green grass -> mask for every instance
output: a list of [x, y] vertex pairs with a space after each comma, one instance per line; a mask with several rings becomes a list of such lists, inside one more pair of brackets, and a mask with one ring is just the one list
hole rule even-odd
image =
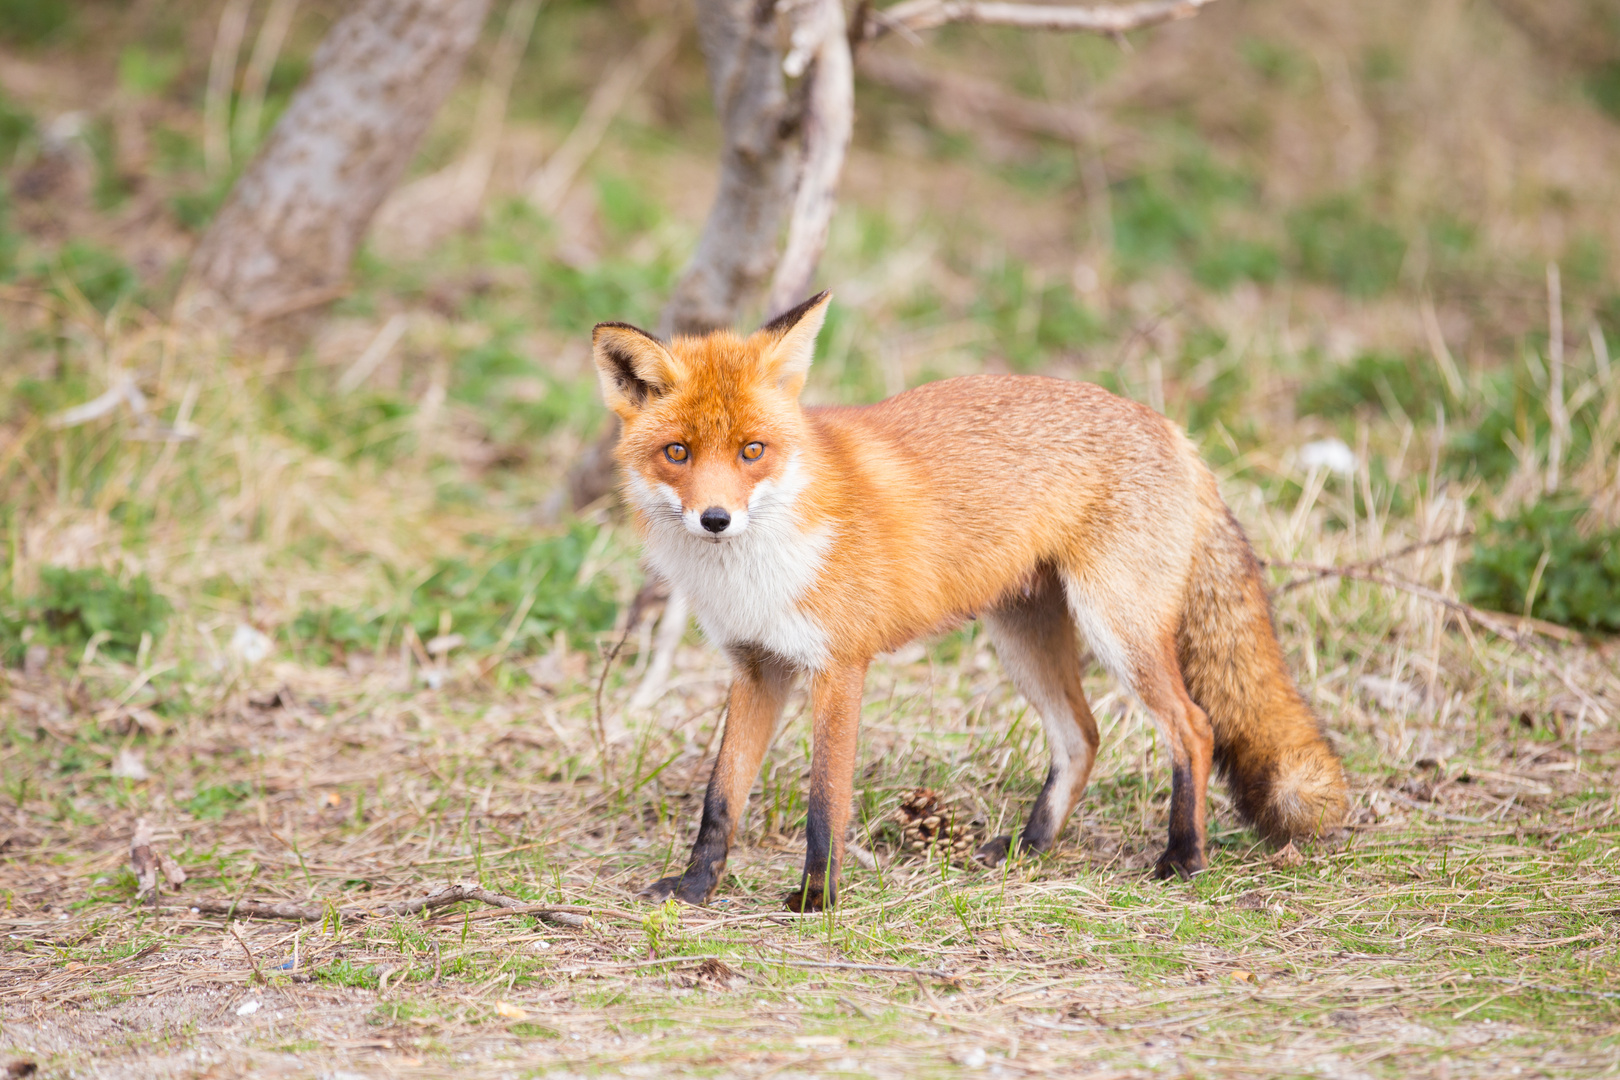
[[1526, 508], [1506, 518], [1487, 521], [1464, 579], [1463, 595], [1468, 601], [1492, 609], [1534, 616], [1592, 634], [1620, 634], [1620, 531], [1593, 525], [1591, 509], [1581, 504], [1548, 500]]
[[16, 663], [29, 643], [64, 647], [76, 653], [85, 649], [92, 640], [110, 656], [128, 660], [160, 643], [172, 608], [168, 601], [157, 593], [144, 573], [122, 580], [100, 569], [77, 570], [48, 566], [40, 570], [40, 590], [9, 611], [0, 608], [0, 652]]

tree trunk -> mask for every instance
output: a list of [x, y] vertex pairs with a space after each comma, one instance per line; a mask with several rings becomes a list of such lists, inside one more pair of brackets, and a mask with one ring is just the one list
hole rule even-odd
[[251, 323], [321, 304], [340, 295], [354, 255], [376, 210], [404, 173], [425, 130], [454, 85], [488, 13], [489, 0], [362, 0], [329, 30], [312, 61], [312, 72], [231, 194], [194, 254], [189, 271], [187, 306], [198, 312], [213, 308]]
[[794, 196], [797, 111], [785, 89], [775, 3], [771, 0], [697, 0], [698, 30], [708, 70], [713, 100], [724, 132], [719, 189], [693, 257], [665, 308], [660, 327], [662, 334], [699, 334], [734, 322], [742, 306], [768, 278], [776, 264], [780, 226]]

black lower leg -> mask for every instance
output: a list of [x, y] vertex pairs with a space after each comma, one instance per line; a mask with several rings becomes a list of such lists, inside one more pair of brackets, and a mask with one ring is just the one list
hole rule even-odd
[[[1067, 802], [1069, 781], [1064, 769], [1055, 762], [1051, 765], [1043, 788], [1032, 806], [1029, 817], [1017, 843], [1017, 854], [1038, 854], [1050, 850], [1065, 819], [1060, 804]], [[975, 859], [988, 866], [998, 866], [1013, 850], [1012, 836], [997, 836], [986, 842], [975, 852]]]
[[727, 862], [734, 823], [726, 797], [711, 791], [706, 797], [700, 827], [684, 873], [655, 881], [642, 892], [644, 899], [661, 900], [671, 896], [694, 905], [705, 904], [718, 887]]
[[831, 909], [836, 903], [838, 865], [833, 848], [831, 823], [825, 806], [818, 805], [818, 801], [812, 798], [806, 821], [806, 863], [800, 886], [786, 896], [785, 904], [791, 910], [804, 912]]
[[1190, 763], [1178, 762], [1172, 768], [1172, 789], [1170, 805], [1168, 846], [1156, 864], [1155, 876], [1162, 879], [1174, 876], [1188, 877], [1206, 867], [1205, 858], [1197, 826], [1196, 792]]
[[1063, 771], [1055, 761], [1050, 767], [1045, 783], [1031, 810], [1030, 815], [1020, 839], [1019, 848], [1021, 852], [1045, 852], [1051, 848], [1061, 824], [1058, 803], [1067, 799], [1068, 794], [1066, 790], [1060, 792], [1060, 787], [1067, 788], [1068, 782]]

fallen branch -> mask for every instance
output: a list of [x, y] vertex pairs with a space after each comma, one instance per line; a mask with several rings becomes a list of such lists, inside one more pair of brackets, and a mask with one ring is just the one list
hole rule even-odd
[[204, 897], [167, 905], [172, 908], [188, 908], [195, 912], [233, 917], [318, 922], [328, 918], [334, 912], [341, 919], [383, 918], [410, 915], [468, 901], [477, 902], [504, 909], [500, 914], [534, 914], [551, 924], [578, 928], [586, 924], [586, 917], [579, 912], [604, 909], [584, 909], [569, 905], [531, 905], [522, 900], [494, 892], [469, 881], [445, 886], [418, 899], [379, 904], [349, 905], [334, 908], [325, 904], [310, 905], [285, 902], [236, 901]]
[[953, 0], [908, 0], [885, 9], [864, 8], [865, 18], [855, 29], [859, 40], [872, 40], [891, 32], [910, 34], [952, 23], [969, 23], [1015, 27], [1022, 29], [1096, 33], [1114, 35], [1192, 16], [1213, 0], [1150, 0], [1122, 6], [1075, 6]]

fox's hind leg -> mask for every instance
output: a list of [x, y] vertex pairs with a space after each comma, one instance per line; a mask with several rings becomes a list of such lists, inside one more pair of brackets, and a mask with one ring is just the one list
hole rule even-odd
[[1206, 820], [1207, 786], [1213, 762], [1214, 734], [1208, 714], [1189, 696], [1179, 664], [1176, 640], [1176, 618], [1168, 614], [1172, 606], [1146, 585], [1136, 590], [1100, 590], [1072, 579], [1067, 586], [1070, 609], [1080, 630], [1104, 666], [1138, 697], [1152, 715], [1168, 747], [1173, 769], [1168, 846], [1155, 865], [1155, 877], [1190, 876], [1206, 868]]
[[[1017, 846], [1020, 851], [1044, 852], [1050, 848], [1084, 791], [1098, 749], [1099, 733], [1082, 691], [1080, 646], [1061, 583], [1053, 570], [1043, 569], [1028, 591], [982, 616], [1003, 668], [1021, 693], [1038, 709], [1052, 758], [1045, 783], [1033, 806]], [[996, 865], [1010, 852], [1011, 837], [995, 837], [978, 850], [977, 859], [988, 865]]]

